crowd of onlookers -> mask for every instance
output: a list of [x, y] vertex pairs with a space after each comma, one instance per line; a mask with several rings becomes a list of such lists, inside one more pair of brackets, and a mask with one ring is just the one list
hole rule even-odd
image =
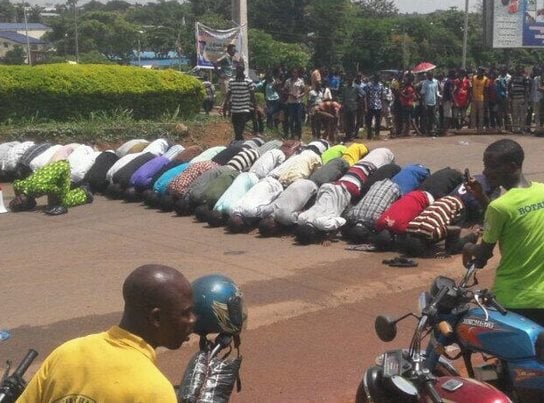
[[[520, 66], [510, 69], [506, 66], [488, 68], [480, 67], [473, 71], [466, 69], [452, 69], [443, 73], [435, 70], [417, 73], [410, 71], [382, 71], [370, 75], [343, 73], [336, 69], [316, 68], [310, 71], [294, 68], [290, 70], [280, 67], [267, 71], [260, 82], [254, 83], [243, 75], [248, 91], [262, 92], [265, 106], [249, 105], [250, 112], [237, 131], [243, 130], [247, 122], [252, 121], [254, 134], [263, 132], [264, 128], [277, 129], [284, 138], [300, 139], [305, 124], [310, 128], [313, 138], [324, 138], [333, 143], [361, 138], [372, 139], [378, 137], [384, 129], [390, 137], [450, 135], [456, 130], [470, 128], [478, 132], [485, 131], [523, 133], [538, 132], [541, 128], [541, 105], [543, 85], [541, 81], [541, 69], [538, 65], [531, 68]], [[213, 86], [208, 82], [207, 111], [213, 98]], [[229, 114], [232, 104], [226, 101], [221, 107], [224, 114]]]

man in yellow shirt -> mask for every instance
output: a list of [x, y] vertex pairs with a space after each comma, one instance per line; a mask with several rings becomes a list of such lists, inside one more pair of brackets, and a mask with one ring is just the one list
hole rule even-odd
[[470, 115], [471, 119], [471, 126], [474, 130], [475, 127], [479, 133], [482, 131], [484, 123], [485, 99], [485, 89], [488, 82], [488, 78], [484, 74], [484, 69], [480, 66], [477, 71], [477, 74], [473, 76], [471, 82], [472, 88], [471, 107], [471, 111]]
[[138, 402], [177, 403], [174, 387], [157, 367], [155, 349], [161, 346], [171, 349], [178, 349], [192, 332], [196, 319], [193, 310], [193, 297], [190, 282], [178, 271], [171, 267], [159, 265], [145, 265], [136, 269], [128, 276], [123, 285], [123, 294], [125, 306], [120, 324], [107, 331], [68, 341], [53, 351], [46, 359], [17, 402], [27, 403], [53, 402], [57, 403], [80, 402], [88, 403], [109, 402]]

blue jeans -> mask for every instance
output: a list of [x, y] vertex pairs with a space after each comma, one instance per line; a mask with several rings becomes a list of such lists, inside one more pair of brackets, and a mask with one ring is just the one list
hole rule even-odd
[[274, 127], [274, 115], [278, 113], [280, 110], [280, 104], [279, 100], [275, 100], [271, 101], [266, 101], [267, 126], [270, 129]]
[[302, 121], [303, 103], [287, 103], [288, 111], [289, 129], [291, 137], [300, 139], [302, 131]]

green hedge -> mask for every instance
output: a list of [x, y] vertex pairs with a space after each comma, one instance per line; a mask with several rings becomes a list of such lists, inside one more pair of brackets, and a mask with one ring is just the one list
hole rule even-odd
[[149, 70], [137, 67], [109, 65], [85, 65], [51, 64], [32, 67], [26, 66], [0, 66], [0, 120], [35, 117], [59, 120], [86, 117], [95, 112], [109, 112], [117, 110], [130, 110], [135, 119], [150, 119], [179, 110], [179, 116], [188, 117], [200, 111], [204, 95], [203, 87], [198, 79], [173, 70]]

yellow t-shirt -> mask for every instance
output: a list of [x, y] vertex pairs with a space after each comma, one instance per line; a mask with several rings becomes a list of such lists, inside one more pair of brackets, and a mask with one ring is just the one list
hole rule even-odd
[[70, 402], [91, 403], [114, 402], [177, 403], [175, 392], [172, 385], [156, 366], [154, 349], [142, 339], [114, 325], [109, 331], [68, 341], [56, 349], [48, 356], [16, 403], [38, 403], [45, 402], [66, 403]]
[[342, 157], [342, 158], [348, 162], [350, 166], [352, 166], [365, 156], [369, 152], [367, 147], [361, 143], [354, 143], [347, 147], [347, 148]]
[[473, 100], [483, 102], [484, 100], [484, 96], [485, 88], [488, 82], [488, 78], [484, 75], [480, 80], [475, 74], [472, 78], [472, 94]]

